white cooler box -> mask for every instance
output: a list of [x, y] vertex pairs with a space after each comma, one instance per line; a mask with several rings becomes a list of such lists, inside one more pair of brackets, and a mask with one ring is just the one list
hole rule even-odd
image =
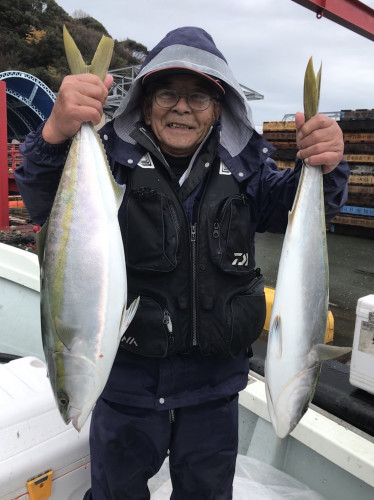
[[374, 293], [361, 298], [358, 301], [356, 311], [356, 319], [354, 336], [350, 370], [350, 383], [359, 388], [363, 389], [374, 395]]
[[81, 500], [90, 485], [90, 462], [88, 437], [90, 420], [86, 422], [79, 434], [71, 424], [66, 426], [57, 409], [46, 373], [45, 363], [34, 357], [25, 357], [0, 365], [0, 500]]

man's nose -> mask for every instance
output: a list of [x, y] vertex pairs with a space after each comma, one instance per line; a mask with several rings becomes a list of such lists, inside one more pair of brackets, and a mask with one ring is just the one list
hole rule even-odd
[[186, 110], [186, 108], [189, 112], [191, 109], [191, 108], [188, 102], [188, 96], [183, 94], [181, 95], [179, 95], [177, 103], [175, 104], [173, 108], [176, 109], [176, 108], [179, 110]]

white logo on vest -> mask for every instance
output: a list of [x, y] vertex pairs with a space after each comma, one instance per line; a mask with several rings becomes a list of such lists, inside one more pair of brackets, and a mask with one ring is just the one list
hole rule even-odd
[[225, 165], [223, 161], [220, 162], [220, 167], [219, 174], [222, 175], [231, 175], [231, 173], [227, 166]]
[[154, 169], [155, 167], [151, 157], [149, 153], [146, 153], [140, 160], [138, 164], [139, 167], [144, 168], [152, 168]]
[[248, 266], [248, 253], [234, 253], [235, 258], [236, 257], [232, 263], [232, 265], [237, 266]]

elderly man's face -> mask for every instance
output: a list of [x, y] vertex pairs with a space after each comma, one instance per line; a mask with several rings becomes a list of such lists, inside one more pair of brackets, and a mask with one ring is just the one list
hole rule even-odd
[[167, 79], [157, 84], [157, 89], [161, 89], [170, 90], [182, 94], [177, 103], [173, 106], [169, 108], [162, 107], [157, 103], [154, 94], [151, 103], [145, 99], [143, 107], [143, 114], [146, 124], [150, 126], [158, 141], [158, 143], [162, 151], [173, 156], [181, 157], [190, 155], [194, 153], [198, 146], [205, 138], [210, 128], [218, 118], [221, 110], [221, 104], [213, 99], [210, 100], [207, 109], [200, 111], [195, 110], [190, 107], [185, 96], [197, 93], [203, 93], [212, 97], [215, 95], [213, 90], [208, 86], [204, 84], [203, 80], [198, 77], [187, 75], [174, 75], [167, 78]]

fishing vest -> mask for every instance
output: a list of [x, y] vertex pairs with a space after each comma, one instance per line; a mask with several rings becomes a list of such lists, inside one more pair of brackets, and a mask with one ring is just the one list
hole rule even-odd
[[140, 305], [122, 340], [120, 347], [140, 355], [160, 357], [178, 353], [188, 353], [195, 349], [206, 355], [229, 356], [235, 357], [247, 349], [261, 333], [265, 319], [266, 310], [262, 276], [259, 269], [254, 269], [253, 245], [250, 234], [250, 209], [245, 195], [240, 192], [240, 184], [223, 164], [216, 160], [206, 177], [196, 222], [190, 223], [176, 191], [173, 187], [167, 172], [160, 166], [141, 162], [131, 172], [127, 181], [126, 198], [119, 212], [120, 224], [123, 230], [127, 270], [128, 292], [128, 304], [140, 295]]

